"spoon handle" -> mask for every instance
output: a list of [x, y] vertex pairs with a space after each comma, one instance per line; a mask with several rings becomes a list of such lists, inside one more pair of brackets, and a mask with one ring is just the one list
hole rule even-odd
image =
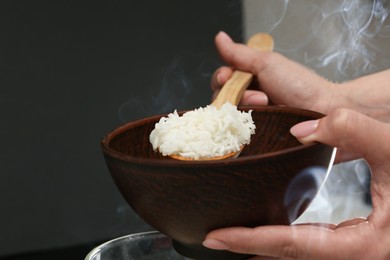
[[[229, 102], [234, 105], [238, 105], [245, 91], [253, 79], [253, 74], [246, 72], [236, 70], [222, 88], [216, 98], [212, 103], [215, 107], [219, 108], [228, 101]], [[259, 51], [272, 51], [274, 44], [273, 38], [268, 34], [262, 33], [253, 35], [248, 41], [247, 44], [250, 47]]]

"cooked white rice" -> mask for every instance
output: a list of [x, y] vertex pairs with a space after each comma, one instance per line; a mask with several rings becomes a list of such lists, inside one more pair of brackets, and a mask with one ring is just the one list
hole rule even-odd
[[242, 146], [249, 143], [251, 135], [255, 133], [255, 126], [250, 112], [238, 111], [237, 107], [227, 102], [219, 109], [211, 105], [184, 113], [181, 117], [176, 110], [166, 117], [162, 117], [158, 123], [156, 123], [155, 128], [150, 135], [150, 141], [155, 151], [158, 151], [164, 155], [181, 155], [179, 156], [195, 159], [222, 156], [229, 153], [239, 151]]

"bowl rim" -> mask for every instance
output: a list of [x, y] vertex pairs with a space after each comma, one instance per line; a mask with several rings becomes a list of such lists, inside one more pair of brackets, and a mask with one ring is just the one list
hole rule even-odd
[[[205, 166], [209, 167], [225, 165], [231, 166], [234, 165], [251, 162], [273, 157], [281, 156], [301, 150], [320, 145], [324, 145], [326, 144], [319, 143], [301, 144], [297, 146], [276, 151], [254, 155], [250, 155], [243, 157], [239, 157], [234, 159], [189, 161], [173, 160], [159, 160], [128, 155], [111, 148], [109, 144], [114, 137], [130, 128], [135, 127], [141, 124], [145, 121], [157, 119], [170, 114], [168, 113], [151, 116], [141, 119], [125, 123], [106, 134], [101, 141], [101, 146], [104, 154], [106, 154], [118, 160], [139, 164], [155, 166], [184, 167], [194, 167]], [[281, 106], [238, 106], [239, 110], [245, 110], [243, 111], [254, 110], [268, 112], [279, 111], [287, 113], [300, 114], [304, 116], [310, 116], [318, 119], [325, 116], [323, 113], [305, 109]], [[178, 111], [179, 114], [188, 111], [184, 110], [182, 111]]]

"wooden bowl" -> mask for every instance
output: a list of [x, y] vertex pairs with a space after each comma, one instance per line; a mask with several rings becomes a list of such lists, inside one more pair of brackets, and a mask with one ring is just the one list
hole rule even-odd
[[[263, 107], [239, 107], [244, 111], [253, 110], [252, 116], [256, 126], [256, 133], [252, 136], [251, 143], [245, 147], [238, 158], [213, 161], [180, 161], [164, 156], [153, 150], [148, 138], [155, 124], [163, 115], [155, 116], [125, 124], [106, 135], [101, 142], [106, 162], [113, 179], [122, 195], [137, 214], [153, 227], [173, 239], [175, 248], [179, 253], [194, 259], [244, 259], [249, 256], [204, 248], [201, 244], [208, 232], [215, 229], [233, 226], [289, 225], [293, 221], [289, 215], [289, 205], [285, 202], [293, 199], [286, 198], [287, 190], [291, 188], [291, 183], [301, 174], [311, 167], [322, 168], [325, 172], [330, 166], [334, 148], [321, 144], [302, 145], [289, 131], [292, 126], [302, 121], [320, 118], [324, 115], [312, 111], [283, 107], [261, 106]], [[295, 189], [318, 190], [318, 185], [314, 182], [307, 182]], [[309, 198], [298, 210], [301, 214], [313, 198]]]

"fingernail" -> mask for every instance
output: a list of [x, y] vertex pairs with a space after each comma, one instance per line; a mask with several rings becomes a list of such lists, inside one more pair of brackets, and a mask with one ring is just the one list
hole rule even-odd
[[221, 86], [222, 86], [221, 81], [221, 73], [218, 72], [216, 76], [216, 80], [218, 85]]
[[213, 239], [205, 239], [207, 240], [203, 241], [203, 246], [204, 246], [211, 249], [218, 250], [227, 250], [229, 247], [223, 242], [219, 240]]
[[312, 120], [303, 122], [300, 123], [295, 125], [290, 129], [290, 133], [296, 137], [297, 138], [304, 138], [309, 136], [313, 134], [317, 128], [319, 123], [319, 120]]
[[245, 105], [267, 105], [268, 103], [268, 96], [263, 93], [259, 93], [251, 95], [246, 99]]

